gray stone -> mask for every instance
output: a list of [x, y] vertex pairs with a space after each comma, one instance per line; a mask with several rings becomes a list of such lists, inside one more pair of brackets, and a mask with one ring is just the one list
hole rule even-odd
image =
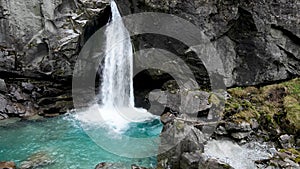
[[126, 166], [122, 165], [124, 164], [116, 163], [112, 163], [102, 162], [98, 164], [97, 164], [95, 168], [96, 169], [127, 169]]
[[250, 134], [250, 132], [238, 132], [236, 133], [231, 133], [231, 136], [236, 139], [240, 140], [245, 138], [249, 136]]
[[[203, 133], [198, 129], [190, 125], [186, 124], [182, 121], [178, 120], [175, 119], [172, 125], [168, 123], [165, 127], [164, 125], [164, 131], [160, 134], [161, 139], [161, 143], [159, 148], [158, 161], [166, 166], [171, 166], [172, 169], [179, 169], [180, 167], [180, 163], [181, 155], [185, 152], [203, 152], [204, 150], [204, 143], [207, 139]], [[164, 161], [168, 161], [165, 165]]]
[[0, 120], [3, 120], [8, 118], [8, 115], [6, 114], [0, 113]]
[[4, 95], [0, 94], [0, 113], [6, 113], [6, 110], [5, 110], [7, 103], [7, 99]]
[[296, 139], [296, 148], [297, 146], [300, 150], [300, 139], [298, 139], [300, 138]]
[[183, 153], [181, 156], [180, 163], [180, 167], [186, 169], [198, 169], [199, 164], [202, 159], [203, 159], [201, 155], [202, 152], [197, 151], [195, 152]]
[[24, 94], [26, 93], [23, 93], [19, 87], [13, 86], [15, 87], [11, 87], [10, 95], [17, 101], [23, 101], [28, 100], [28, 97]]
[[219, 126], [219, 128], [218, 126], [215, 132], [216, 134], [221, 135], [227, 135], [228, 133], [224, 127], [223, 126]]
[[131, 169], [146, 169], [148, 168], [138, 166], [134, 164], [132, 164], [131, 167]]
[[283, 134], [285, 135], [281, 135], [279, 138], [280, 145], [284, 148], [290, 148], [294, 147], [295, 143], [294, 137], [293, 135]]
[[250, 124], [246, 122], [242, 121], [244, 122], [239, 123], [231, 122], [227, 122], [225, 123], [225, 127], [227, 131], [240, 131], [244, 132], [247, 131], [251, 131], [252, 129]]
[[168, 112], [166, 113], [161, 116], [160, 117], [161, 122], [165, 125], [166, 124], [172, 122], [173, 122], [173, 121], [176, 117], [176, 116]]
[[22, 82], [22, 85], [21, 83], [22, 88], [29, 92], [30, 92], [34, 89], [34, 85], [30, 83], [26, 82]]
[[251, 119], [250, 123], [251, 125], [252, 130], [258, 129], [259, 125], [258, 121], [255, 119]]
[[234, 169], [233, 167], [228, 164], [227, 164], [216, 159], [210, 158], [209, 159], [202, 163], [200, 163], [199, 168], [200, 169], [206, 168], [207, 169]]
[[6, 93], [7, 91], [7, 89], [5, 81], [2, 79], [0, 79], [0, 92], [2, 93]]
[[286, 168], [289, 167], [295, 169], [300, 169], [300, 165], [289, 159], [284, 159], [284, 161], [288, 164], [285, 164], [285, 166], [282, 166]]

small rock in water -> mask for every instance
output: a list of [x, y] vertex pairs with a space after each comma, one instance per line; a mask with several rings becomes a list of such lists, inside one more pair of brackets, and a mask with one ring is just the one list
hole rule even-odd
[[9, 115], [5, 114], [0, 113], [0, 120], [3, 120], [8, 118], [8, 116]]
[[148, 168], [138, 166], [134, 164], [132, 164], [131, 167], [131, 169], [146, 169]]
[[53, 161], [45, 152], [39, 152], [37, 153], [36, 153], [30, 156], [27, 160], [22, 162], [20, 166], [20, 169], [27, 169], [36, 168], [48, 165], [54, 162]]
[[116, 163], [112, 163], [102, 162], [98, 164], [97, 164], [95, 168], [96, 169], [127, 169], [126, 166], [125, 166], [122, 164]]
[[103, 169], [103, 168], [108, 166], [110, 165], [104, 162], [100, 162], [102, 163], [97, 164], [95, 168], [96, 169]]
[[16, 169], [16, 166], [14, 162], [0, 162], [0, 169]]
[[250, 132], [238, 132], [236, 133], [231, 133], [231, 136], [236, 139], [240, 140], [245, 138], [249, 136], [250, 134]]

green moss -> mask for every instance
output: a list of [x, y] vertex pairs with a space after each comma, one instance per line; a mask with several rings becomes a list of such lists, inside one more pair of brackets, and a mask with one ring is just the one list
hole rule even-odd
[[299, 156], [295, 158], [294, 161], [296, 163], [300, 164], [300, 156]]
[[220, 102], [220, 98], [215, 94], [214, 93], [210, 94], [210, 95], [208, 99], [208, 102], [211, 104], [219, 105], [221, 101]]
[[284, 106], [286, 113], [286, 119], [291, 125], [291, 127], [294, 127], [296, 131], [299, 131], [300, 129], [300, 106], [299, 101], [295, 98], [291, 96], [286, 96], [284, 99]]
[[244, 88], [238, 87], [236, 88], [228, 89], [228, 92], [231, 96], [241, 98], [247, 96], [247, 92], [244, 90], [242, 89]]
[[259, 122], [261, 126], [267, 130], [273, 130], [279, 128], [284, 131], [290, 134], [294, 134], [300, 130], [300, 77], [292, 80], [278, 84], [269, 85], [258, 88], [253, 86], [244, 88], [240, 87], [229, 89], [228, 92], [232, 97], [226, 101], [225, 106], [225, 119], [237, 121], [248, 121], [254, 118]]
[[258, 112], [256, 110], [250, 109], [251, 110], [247, 110], [241, 111], [238, 113], [234, 115], [233, 116], [234, 120], [235, 118], [237, 122], [238, 120], [236, 119], [241, 119], [246, 121], [249, 122], [252, 120], [250, 119], [258, 119], [260, 116]]
[[289, 94], [296, 98], [298, 99], [296, 100], [300, 100], [300, 78], [297, 78], [290, 81], [282, 83], [288, 88], [289, 92]]

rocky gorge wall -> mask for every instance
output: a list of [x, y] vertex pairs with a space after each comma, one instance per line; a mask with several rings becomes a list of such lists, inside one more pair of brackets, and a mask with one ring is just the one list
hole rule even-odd
[[[299, 46], [300, 36], [300, 21], [299, 17], [300, 13], [300, 6], [299, 1], [295, 0], [287, 1], [275, 1], [267, 0], [259, 1], [217, 0], [213, 1], [199, 0], [192, 0], [188, 1], [180, 0], [117, 0], [124, 15], [142, 12], [150, 12], [154, 11], [172, 14], [179, 16], [189, 21], [194, 24], [207, 35], [214, 44], [224, 64], [225, 74], [225, 82], [227, 87], [234, 86], [242, 86], [264, 84], [291, 78], [300, 74], [299, 68], [300, 50]], [[168, 40], [155, 41], [155, 46], [166, 46]], [[169, 44], [169, 49], [178, 48], [178, 44]], [[146, 39], [145, 42], [152, 40]]]
[[[95, 31], [108, 22], [110, 12], [108, 1], [100, 0], [68, 0], [46, 1], [41, 0], [29, 1], [13, 0], [9, 1], [1, 0], [0, 5], [0, 76], [2, 80], [1, 101], [1, 119], [10, 116], [23, 116], [32, 115], [37, 113], [52, 116], [51, 114], [64, 113], [67, 109], [72, 107], [71, 84], [72, 70], [79, 52], [84, 43]], [[176, 0], [117, 0], [121, 13], [125, 15], [141, 12], [152, 11], [174, 14], [187, 20], [194, 24], [208, 36], [210, 40], [215, 46], [223, 62], [225, 71], [224, 78], [227, 87], [238, 86], [259, 85], [288, 79], [300, 75], [300, 18], [300, 4], [297, 0], [291, 1], [237, 1], [231, 0], [217, 1], [210, 1], [194, 0], [190, 1]], [[183, 58], [187, 58], [186, 47], [175, 40], [170, 41], [170, 37], [163, 37], [157, 42], [157, 37], [149, 35], [133, 38], [136, 50], [151, 46], [164, 48], [178, 53]], [[197, 80], [209, 83], [208, 76], [202, 63], [192, 55], [188, 61], [188, 65], [195, 71]], [[163, 84], [157, 74], [149, 73], [150, 79], [159, 79], [154, 83]], [[163, 76], [163, 82], [171, 79]], [[141, 86], [141, 91], [146, 90]]]
[[17, 116], [26, 117], [35, 115], [54, 116], [63, 113], [72, 108], [71, 85], [74, 64], [81, 48], [90, 36], [98, 29], [107, 23], [110, 16], [110, 8], [107, 7], [108, 1], [87, 1], [57, 0], [51, 1], [36, 0], [32, 1], [14, 0], [10, 1], [2, 0], [0, 2], [0, 65], [1, 91], [0, 98], [1, 105], [0, 118], [6, 118], [10, 116]]

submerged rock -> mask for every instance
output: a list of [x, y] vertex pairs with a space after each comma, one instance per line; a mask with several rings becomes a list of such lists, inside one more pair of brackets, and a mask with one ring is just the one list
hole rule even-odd
[[14, 162], [0, 162], [0, 169], [16, 169], [16, 166]]
[[134, 164], [132, 166], [131, 164], [131, 169], [146, 169], [148, 168], [138, 166]]
[[231, 133], [231, 136], [236, 139], [240, 140], [246, 138], [250, 135], [250, 132], [234, 132], [236, 133]]
[[36, 153], [32, 155], [26, 160], [22, 162], [21, 163], [19, 168], [22, 169], [29, 169], [41, 167], [46, 166], [54, 162], [48, 154], [44, 152], [40, 152]]
[[125, 166], [122, 164], [116, 163], [112, 163], [102, 162], [98, 164], [97, 164], [95, 168], [96, 169], [127, 169], [126, 166]]

